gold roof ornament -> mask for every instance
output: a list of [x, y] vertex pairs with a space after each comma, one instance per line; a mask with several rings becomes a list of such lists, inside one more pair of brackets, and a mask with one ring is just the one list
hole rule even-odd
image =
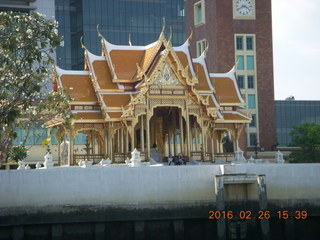
[[129, 37], [128, 42], [129, 46], [132, 46], [131, 39], [131, 33], [129, 33]]

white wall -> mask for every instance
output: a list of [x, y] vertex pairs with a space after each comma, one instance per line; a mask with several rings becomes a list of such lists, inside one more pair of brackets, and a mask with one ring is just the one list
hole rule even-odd
[[214, 175], [219, 173], [219, 165], [214, 166], [174, 166], [152, 167], [119, 167], [91, 168], [65, 167], [49, 169], [15, 170], [4, 170], [0, 171], [0, 207], [33, 206], [58, 205], [73, 204], [78, 205], [87, 204], [148, 203], [210, 201], [215, 200], [214, 189]]
[[[0, 170], [0, 207], [63, 205], [73, 204], [77, 205], [96, 204], [142, 204], [149, 203], [153, 204], [171, 202], [179, 203], [206, 202], [214, 202], [216, 198], [214, 191], [214, 175], [221, 174], [220, 165], [189, 165], [183, 166], [141, 167], [96, 167], [90, 168], [68, 167], [58, 167], [51, 169], [13, 170]], [[244, 164], [235, 166], [225, 165], [224, 173], [232, 173], [265, 174], [266, 178], [268, 199], [320, 199], [320, 164]]]

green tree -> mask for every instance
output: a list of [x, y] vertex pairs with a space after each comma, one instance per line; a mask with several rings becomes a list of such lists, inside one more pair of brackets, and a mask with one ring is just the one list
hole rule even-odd
[[[69, 108], [68, 101], [68, 97], [64, 97], [60, 92], [54, 92], [48, 93], [44, 90], [48, 81], [51, 71], [50, 67], [54, 61], [51, 56], [56, 46], [60, 45], [60, 40], [57, 34], [57, 23], [52, 20], [47, 20], [39, 13], [32, 13], [0, 12], [0, 164], [6, 159], [11, 147], [12, 140], [16, 137], [14, 130], [17, 124], [17, 120], [27, 116], [27, 119], [35, 118], [40, 121], [39, 113], [43, 116], [54, 109], [58, 110], [67, 116]], [[62, 103], [57, 103], [56, 100], [66, 101]], [[46, 100], [42, 103], [40, 99]], [[30, 123], [28, 127], [32, 127]]]
[[291, 132], [292, 140], [290, 146], [295, 147], [300, 147], [302, 151], [291, 153], [290, 158], [290, 162], [299, 162], [303, 163], [320, 162], [320, 125], [313, 123], [302, 123], [301, 125], [295, 126]]

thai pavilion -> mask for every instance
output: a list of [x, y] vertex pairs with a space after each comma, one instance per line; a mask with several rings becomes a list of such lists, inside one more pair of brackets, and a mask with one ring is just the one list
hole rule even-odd
[[[171, 45], [170, 37], [166, 40], [163, 30], [157, 41], [146, 46], [123, 46], [110, 44], [100, 33], [102, 48], [102, 56], [97, 56], [91, 53], [83, 46], [85, 53], [85, 65], [83, 71], [75, 71], [63, 70], [57, 67], [54, 72], [53, 83], [53, 90], [62, 89], [72, 97], [71, 110], [75, 115], [70, 128], [65, 129], [62, 119], [56, 118], [46, 123], [46, 127], [55, 128], [58, 141], [59, 165], [73, 165], [85, 158], [98, 162], [103, 158], [109, 157], [114, 163], [123, 162], [129, 153], [135, 148], [140, 149], [142, 160], [147, 161], [156, 153], [164, 158], [170, 154], [174, 156], [180, 153], [184, 156], [205, 161], [212, 161], [214, 154], [222, 152], [222, 138], [226, 131], [232, 136], [235, 148], [238, 148], [238, 142], [241, 131], [244, 125], [251, 122], [251, 118], [239, 110], [245, 105], [237, 84], [234, 66], [228, 73], [209, 73], [205, 61], [206, 49], [199, 58], [192, 58], [189, 49], [189, 39], [181, 46], [175, 47]], [[73, 140], [79, 132], [88, 136], [87, 154], [79, 155], [74, 151]], [[68, 158], [63, 160], [61, 147], [64, 142], [63, 138], [67, 138], [70, 143], [68, 147]]]

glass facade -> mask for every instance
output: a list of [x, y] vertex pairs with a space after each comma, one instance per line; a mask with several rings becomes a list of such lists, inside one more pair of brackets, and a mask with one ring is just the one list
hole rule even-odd
[[167, 38], [169, 34], [169, 27], [172, 26], [172, 42], [174, 46], [183, 44], [186, 39], [185, 35], [184, 10], [184, 0], [149, 0], [147, 1], [135, 0], [56, 0], [56, 18], [59, 23], [59, 35], [63, 36], [64, 46], [57, 47], [57, 58], [58, 66], [65, 69], [83, 69], [84, 62], [83, 49], [81, 49], [80, 39], [83, 35], [83, 41], [86, 47], [93, 53], [97, 55], [101, 55], [101, 40], [97, 34], [97, 25], [99, 25], [100, 32], [110, 43], [124, 45], [128, 45], [129, 34], [131, 37], [131, 41], [133, 45], [147, 45], [157, 40], [161, 31], [164, 18], [167, 27], [166, 32]]
[[320, 101], [312, 101], [280, 100], [275, 100], [276, 116], [276, 127], [277, 141], [280, 146], [288, 146], [291, 142], [291, 137], [290, 133], [293, 127], [298, 125], [304, 122], [310, 122], [320, 124]]

